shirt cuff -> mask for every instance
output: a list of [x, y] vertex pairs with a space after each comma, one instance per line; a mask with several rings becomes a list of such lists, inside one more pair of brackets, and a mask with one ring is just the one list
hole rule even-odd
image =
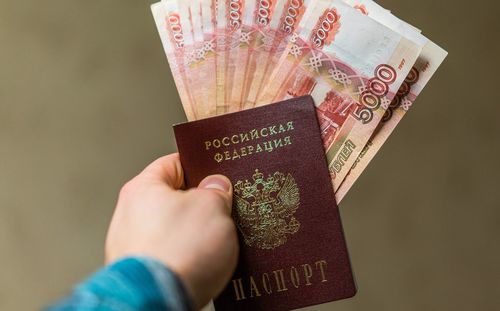
[[[189, 294], [178, 277], [159, 261], [145, 257], [133, 257], [120, 260], [100, 270], [89, 279], [75, 288], [74, 294], [61, 304], [67, 308], [72, 306], [79, 310], [172, 310], [189, 311], [194, 310]], [[56, 310], [66, 310], [64, 307]]]

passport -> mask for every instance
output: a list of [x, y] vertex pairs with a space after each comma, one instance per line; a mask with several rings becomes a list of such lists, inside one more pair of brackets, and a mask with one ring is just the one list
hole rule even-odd
[[290, 310], [351, 297], [355, 295], [356, 289], [338, 208], [332, 186], [313, 100], [309, 95], [261, 107], [192, 122], [175, 125], [174, 130], [187, 188], [196, 187], [207, 175], [224, 174], [232, 181], [234, 189], [233, 209], [232, 213], [237, 229], [240, 246], [239, 261], [234, 274], [224, 290], [214, 301], [216, 310]]

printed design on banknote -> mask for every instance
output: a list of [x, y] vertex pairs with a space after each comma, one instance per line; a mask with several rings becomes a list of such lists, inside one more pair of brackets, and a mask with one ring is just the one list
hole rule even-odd
[[362, 14], [367, 15], [368, 15], [368, 12], [366, 6], [361, 4], [355, 4], [353, 7], [362, 13]]
[[311, 95], [315, 102], [333, 187], [340, 202], [404, 116], [447, 55], [445, 51], [423, 36], [419, 29], [399, 19], [388, 10], [371, 0], [163, 0], [151, 7], [183, 107], [189, 120], [194, 120], [269, 104], [297, 96]]
[[307, 8], [315, 0], [278, 0], [275, 7], [272, 17], [269, 22], [263, 30], [264, 36], [259, 47], [253, 51], [253, 59], [255, 66], [249, 71], [245, 82], [242, 102], [244, 107], [250, 108], [255, 106], [260, 95], [266, 85], [267, 79], [273, 70], [277, 65], [281, 57], [285, 53], [291, 33], [292, 35], [302, 19]]
[[188, 79], [184, 62], [185, 56], [185, 47], [184, 32], [180, 20], [180, 13], [176, 3], [170, 3], [168, 7], [161, 2], [152, 5], [152, 11], [157, 27], [172, 73], [172, 75], [180, 96], [182, 104], [188, 120], [196, 120], [197, 116], [195, 111], [194, 102], [189, 86]]
[[424, 47], [418, 59], [407, 76], [399, 91], [387, 110], [383, 118], [371, 136], [336, 193], [337, 202], [341, 202], [352, 187], [387, 140], [396, 127], [401, 121], [413, 104], [423, 89], [434, 75], [441, 64], [447, 56], [447, 52], [429, 40]]

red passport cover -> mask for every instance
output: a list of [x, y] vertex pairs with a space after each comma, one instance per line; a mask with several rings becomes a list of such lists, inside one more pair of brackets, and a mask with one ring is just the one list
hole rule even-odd
[[339, 214], [327, 165], [313, 100], [309, 95], [258, 108], [178, 125], [174, 129], [187, 187], [196, 187], [203, 178], [212, 174], [224, 174], [230, 178], [234, 186], [233, 217], [236, 223], [240, 244], [240, 255], [237, 269], [224, 291], [215, 301], [216, 310], [289, 310], [351, 297], [355, 295], [356, 289]]

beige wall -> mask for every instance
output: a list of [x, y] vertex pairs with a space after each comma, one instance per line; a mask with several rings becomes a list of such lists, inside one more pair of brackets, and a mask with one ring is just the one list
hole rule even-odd
[[[31, 310], [46, 304], [67, 292], [70, 286], [101, 265], [104, 235], [120, 186], [154, 158], [176, 150], [170, 125], [185, 120], [146, 1], [0, 0], [0, 310]], [[360, 291], [356, 298], [313, 310], [494, 310], [498, 303], [500, 253], [498, 247], [500, 213], [498, 143], [500, 105], [498, 98], [498, 5], [493, 1], [408, 1], [384, 0], [383, 4], [397, 14], [418, 26], [450, 52], [449, 58], [408, 116], [342, 205], [345, 228]]]

